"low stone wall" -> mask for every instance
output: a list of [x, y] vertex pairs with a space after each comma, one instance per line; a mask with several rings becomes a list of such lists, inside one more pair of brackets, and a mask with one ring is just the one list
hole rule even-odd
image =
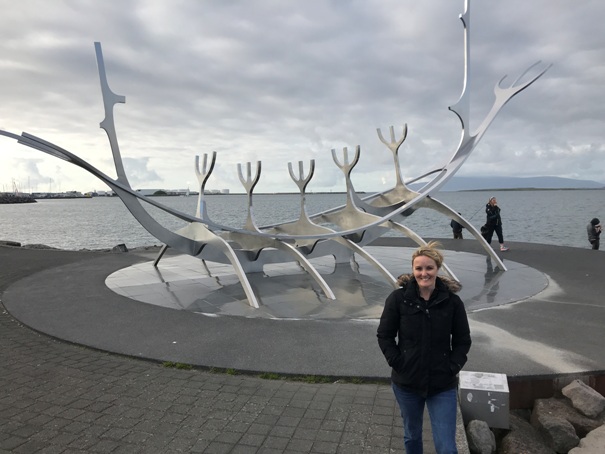
[[29, 196], [19, 196], [14, 194], [6, 193], [2, 193], [0, 196], [0, 204], [4, 204], [25, 203], [36, 203], [37, 201], [33, 198]]
[[529, 409], [518, 409], [510, 411], [510, 429], [490, 429], [484, 421], [470, 421], [466, 427], [469, 449], [471, 454], [517, 454], [521, 453], [542, 454], [601, 454], [605, 452], [605, 397], [583, 381], [576, 378], [561, 389], [558, 395], [546, 398], [537, 398]]

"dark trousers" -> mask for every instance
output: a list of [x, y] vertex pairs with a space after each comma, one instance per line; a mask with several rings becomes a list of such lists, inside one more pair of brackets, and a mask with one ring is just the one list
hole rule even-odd
[[463, 237], [462, 230], [458, 231], [453, 231], [453, 239], [463, 239]]
[[488, 244], [491, 244], [492, 239], [494, 232], [497, 234], [498, 240], [500, 244], [503, 244], [504, 242], [503, 236], [502, 225], [487, 225], [488, 229], [484, 237]]
[[600, 243], [600, 239], [595, 239], [597, 240], [593, 240], [590, 242], [592, 246], [593, 251], [594, 250], [599, 250]]

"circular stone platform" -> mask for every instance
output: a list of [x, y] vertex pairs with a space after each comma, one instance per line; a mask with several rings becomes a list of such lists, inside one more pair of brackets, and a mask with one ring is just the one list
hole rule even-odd
[[[376, 330], [384, 299], [391, 289], [383, 277], [366, 262], [336, 266], [330, 258], [321, 259], [316, 265], [339, 299], [327, 300], [313, 280], [295, 265], [267, 267], [264, 274], [249, 275], [262, 309], [254, 310], [248, 306], [242, 288], [229, 267], [220, 265], [209, 274], [202, 261], [168, 252], [157, 270], [150, 265], [155, 253], [135, 251], [123, 254], [0, 248], [0, 261], [11, 265], [0, 269], [1, 303], [15, 319], [35, 330], [66, 341], [106, 351], [153, 360], [179, 362], [199, 366], [234, 369], [240, 371], [348, 377], [387, 378], [391, 372], [377, 345]], [[602, 335], [605, 322], [605, 281], [602, 277], [603, 251], [535, 244], [508, 242], [511, 251], [499, 253], [508, 269], [505, 273], [490, 268], [480, 244], [473, 240], [441, 240], [448, 265], [464, 285], [460, 293], [468, 311], [473, 343], [465, 369], [504, 373], [511, 377], [556, 377], [605, 371], [605, 351], [602, 347]], [[411, 241], [399, 238], [384, 238], [367, 248], [395, 275], [410, 271], [410, 255], [415, 247]]]
[[[352, 263], [336, 264], [332, 256], [311, 260], [335, 294], [336, 300], [328, 299], [314, 279], [295, 263], [288, 263], [266, 266], [263, 273], [252, 273], [247, 275], [259, 301], [260, 309], [253, 308], [249, 304], [232, 266], [203, 261], [189, 256], [177, 256], [161, 260], [157, 268], [150, 262], [140, 263], [117, 271], [106, 278], [106, 285], [116, 293], [141, 302], [179, 310], [184, 310], [211, 316], [242, 316], [251, 318], [332, 320], [341, 319], [353, 321], [379, 319], [386, 298], [393, 289], [379, 272], [367, 262], [360, 260]], [[542, 272], [522, 264], [506, 261], [507, 272], [492, 266], [492, 260], [475, 253], [443, 251], [448, 265], [463, 286], [459, 294], [469, 312], [493, 307], [523, 300], [545, 290], [549, 280]], [[411, 272], [411, 256], [415, 248], [371, 246], [364, 248], [395, 276]]]

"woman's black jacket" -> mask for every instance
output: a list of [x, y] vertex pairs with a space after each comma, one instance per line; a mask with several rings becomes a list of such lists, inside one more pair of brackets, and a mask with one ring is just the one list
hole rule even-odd
[[398, 385], [426, 396], [432, 395], [457, 386], [457, 375], [466, 362], [471, 343], [469, 324], [463, 302], [454, 292], [460, 290], [460, 285], [455, 281], [442, 277], [436, 278], [436, 287], [428, 303], [421, 300], [418, 294], [418, 285], [412, 275], [403, 275], [399, 277], [401, 288], [394, 291], [387, 297], [377, 332], [379, 346], [392, 370], [391, 380]]
[[487, 217], [486, 221], [486, 225], [493, 226], [502, 225], [502, 222], [500, 212], [500, 208], [496, 205], [492, 205], [488, 203], [485, 210]]

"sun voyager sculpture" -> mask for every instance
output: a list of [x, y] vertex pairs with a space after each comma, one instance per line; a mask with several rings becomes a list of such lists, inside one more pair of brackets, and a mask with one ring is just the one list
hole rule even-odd
[[[154, 263], [158, 265], [168, 247], [208, 262], [231, 263], [245, 293], [249, 304], [256, 309], [259, 304], [246, 273], [261, 272], [265, 264], [297, 262], [318, 284], [327, 298], [335, 299], [334, 293], [310, 261], [314, 257], [333, 256], [336, 263], [350, 262], [356, 253], [378, 270], [385, 280], [395, 287], [397, 279], [363, 247], [390, 231], [397, 231], [420, 245], [426, 243], [421, 236], [404, 225], [404, 220], [419, 208], [429, 208], [458, 221], [476, 238], [501, 270], [506, 271], [506, 267], [474, 226], [454, 210], [436, 199], [434, 195], [458, 170], [468, 158], [498, 113], [507, 102], [542, 76], [550, 66], [537, 62], [529, 67], [512, 83], [506, 83], [506, 75], [494, 87], [495, 98], [492, 107], [474, 132], [469, 131], [470, 101], [468, 87], [470, 71], [469, 48], [470, 0], [466, 0], [464, 10], [460, 17], [464, 30], [464, 77], [462, 93], [457, 103], [449, 108], [459, 119], [461, 126], [460, 141], [448, 161], [407, 182], [402, 181], [398, 152], [407, 135], [407, 124], [398, 135], [392, 125], [388, 139], [377, 129], [379, 140], [392, 152], [396, 183], [393, 188], [361, 198], [355, 191], [351, 174], [360, 157], [360, 146], [351, 155], [345, 147], [340, 154], [332, 150], [333, 161], [343, 173], [346, 184], [346, 204], [320, 213], [308, 214], [305, 201], [306, 189], [314, 174], [315, 160], [306, 163], [288, 164], [289, 174], [300, 191], [300, 214], [298, 219], [274, 225], [258, 226], [253, 213], [253, 191], [261, 176], [262, 162], [238, 164], [239, 178], [247, 194], [248, 210], [245, 226], [235, 228], [214, 222], [207, 210], [204, 197], [206, 183], [212, 172], [217, 158], [216, 152], [195, 157], [195, 171], [200, 187], [196, 215], [191, 215], [166, 206], [137, 192], [131, 187], [124, 169], [115, 127], [113, 111], [115, 103], [125, 103], [125, 97], [114, 93], [109, 87], [100, 43], [95, 43], [96, 54], [105, 114], [100, 126], [107, 133], [118, 178], [113, 179], [74, 154], [54, 144], [25, 132], [19, 135], [0, 129], [0, 135], [16, 140], [21, 144], [36, 149], [86, 170], [109, 186], [120, 198], [138, 222], [164, 245]], [[185, 227], [173, 232], [164, 227], [148, 213], [143, 204], [152, 205], [187, 223]], [[419, 190], [411, 190], [408, 185], [429, 178]], [[445, 272], [456, 278], [452, 271], [445, 265]]]

